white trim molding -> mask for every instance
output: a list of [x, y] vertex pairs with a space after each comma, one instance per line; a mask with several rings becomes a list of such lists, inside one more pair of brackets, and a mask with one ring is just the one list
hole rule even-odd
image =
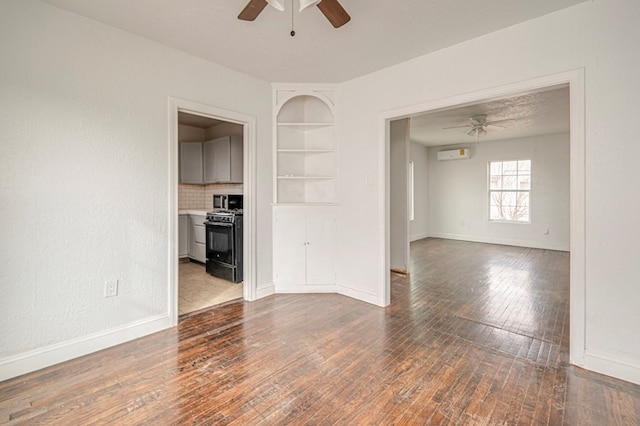
[[2, 381], [79, 357], [145, 336], [170, 328], [170, 319], [167, 313], [141, 320], [125, 325], [38, 349], [23, 353], [0, 360], [0, 381]]
[[486, 238], [463, 234], [443, 233], [432, 233], [429, 237], [436, 238], [474, 242], [490, 244], [542, 249], [558, 251], [568, 251], [571, 249], [565, 245], [555, 244], [549, 244], [544, 242], [531, 240], [523, 240], [503, 238], [492, 238], [494, 237]]
[[275, 294], [275, 285], [272, 283], [268, 284], [270, 285], [259, 287], [256, 292], [256, 299], [261, 299], [261, 298]]
[[640, 385], [640, 365], [633, 361], [622, 359], [620, 357], [587, 349], [585, 352], [585, 359], [584, 368], [619, 379]]
[[169, 156], [169, 198], [168, 202], [169, 218], [169, 233], [168, 256], [169, 271], [168, 284], [169, 289], [168, 310], [171, 321], [171, 327], [177, 325], [178, 317], [178, 195], [178, 112], [186, 112], [197, 115], [204, 116], [243, 125], [244, 151], [243, 184], [244, 206], [243, 225], [244, 223], [243, 244], [244, 266], [243, 295], [245, 300], [253, 301], [258, 298], [257, 284], [256, 241], [257, 220], [256, 201], [256, 160], [257, 152], [256, 129], [256, 118], [245, 114], [187, 100], [169, 97], [169, 138], [168, 142]]
[[358, 289], [345, 285], [337, 285], [337, 293], [341, 295], [349, 297], [362, 301], [376, 305], [379, 305], [379, 301], [375, 293]]
[[381, 202], [380, 211], [384, 212], [379, 223], [379, 233], [384, 236], [384, 244], [380, 247], [378, 264], [383, 266], [379, 272], [378, 304], [382, 306], [389, 304], [390, 278], [389, 269], [390, 242], [389, 226], [389, 181], [390, 177], [389, 146], [390, 142], [389, 125], [390, 121], [409, 117], [432, 110], [507, 96], [516, 93], [526, 92], [568, 83], [570, 87], [570, 250], [571, 254], [570, 273], [570, 363], [585, 368], [585, 354], [586, 318], [585, 306], [586, 290], [586, 265], [585, 172], [585, 72], [584, 67], [555, 74], [478, 91], [430, 101], [382, 112], [378, 116], [379, 129], [378, 148], [380, 161], [378, 191]]

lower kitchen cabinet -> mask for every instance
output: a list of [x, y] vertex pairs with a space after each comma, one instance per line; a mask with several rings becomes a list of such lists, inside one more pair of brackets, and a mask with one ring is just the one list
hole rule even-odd
[[188, 256], [192, 259], [204, 263], [206, 262], [206, 232], [204, 223], [206, 219], [206, 216], [195, 215], [189, 214], [189, 247]]
[[274, 211], [274, 283], [277, 291], [313, 292], [318, 291], [334, 291], [336, 282], [335, 266], [336, 214], [333, 207], [275, 206]]
[[178, 232], [179, 248], [179, 258], [187, 257], [189, 253], [189, 240], [188, 215], [181, 214], [183, 215], [179, 215], [179, 228]]

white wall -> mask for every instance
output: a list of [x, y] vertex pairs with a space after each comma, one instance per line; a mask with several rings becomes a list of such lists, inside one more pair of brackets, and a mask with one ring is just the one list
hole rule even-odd
[[[429, 148], [429, 198], [430, 236], [435, 237], [558, 250], [569, 250], [569, 134], [558, 134], [503, 141], [486, 142]], [[488, 221], [487, 165], [490, 161], [521, 160], [532, 160], [532, 188], [530, 196], [531, 222], [514, 224]], [[469, 148], [472, 154], [469, 160], [438, 161], [435, 154], [439, 151], [454, 148]]]
[[[11, 368], [32, 356], [39, 359], [30, 368], [38, 368], [52, 351], [67, 358], [80, 354], [74, 347], [97, 349], [84, 341], [95, 339], [112, 344], [168, 325], [169, 208], [169, 96], [181, 98], [257, 117], [258, 158], [257, 183], [258, 200], [257, 239], [259, 287], [271, 285], [271, 89], [270, 84], [33, 0], [1, 0], [0, 5], [0, 219], [0, 379], [23, 372]], [[119, 296], [103, 298], [104, 280], [119, 279]]]
[[409, 222], [409, 231], [410, 241], [418, 240], [429, 236], [429, 212], [428, 208], [429, 190], [428, 165], [429, 153], [427, 147], [418, 143], [412, 142], [410, 145], [410, 159], [414, 164], [414, 220]]
[[398, 272], [408, 272], [409, 241], [408, 220], [408, 197], [407, 178], [409, 155], [409, 119], [403, 119], [390, 122], [390, 202], [391, 206], [390, 213], [390, 268]]
[[586, 317], [585, 366], [640, 383], [640, 311], [636, 308], [640, 295], [640, 244], [640, 223], [637, 219], [640, 203], [632, 188], [640, 179], [640, 169], [636, 165], [640, 152], [637, 135], [637, 100], [640, 95], [640, 53], [638, 49], [640, 4], [637, 0], [594, 0], [537, 19], [507, 28], [342, 84], [338, 99], [340, 158], [340, 197], [342, 205], [339, 226], [338, 258], [349, 259], [348, 264], [339, 265], [337, 273], [338, 284], [357, 290], [363, 299], [384, 302], [381, 269], [370, 266], [379, 264], [385, 241], [385, 230], [380, 225], [384, 216], [384, 191], [367, 186], [367, 174], [376, 182], [385, 182], [384, 151], [378, 148], [380, 133], [379, 117], [388, 111], [503, 86], [580, 68], [585, 69], [586, 117], [585, 129], [586, 247]]

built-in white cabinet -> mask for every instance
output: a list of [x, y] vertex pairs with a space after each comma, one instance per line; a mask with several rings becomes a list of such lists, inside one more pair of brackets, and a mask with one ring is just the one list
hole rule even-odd
[[206, 219], [206, 216], [189, 214], [189, 244], [188, 257], [203, 263], [206, 263], [206, 231], [204, 223]]
[[179, 258], [187, 257], [189, 252], [189, 232], [188, 215], [179, 215], [179, 227], [178, 231], [179, 249]]
[[274, 97], [275, 101], [274, 114], [275, 142], [274, 165], [275, 171], [274, 198], [275, 204], [308, 204], [319, 205], [336, 203], [336, 132], [333, 108], [333, 92], [329, 90], [290, 90], [282, 88], [275, 90]]
[[203, 184], [203, 161], [202, 142], [181, 142], [179, 146], [180, 148], [180, 183], [199, 184]]
[[231, 183], [243, 183], [243, 140], [241, 135], [231, 135], [204, 142], [180, 142], [180, 182], [192, 184]]
[[285, 292], [310, 292], [335, 291], [336, 278], [335, 267], [336, 213], [334, 207], [307, 207], [299, 206], [291, 207], [279, 206], [274, 208], [274, 236], [274, 282], [276, 291]]
[[242, 183], [243, 179], [243, 140], [241, 136], [237, 135], [232, 135], [208, 141], [203, 143], [204, 162], [205, 166], [204, 171], [204, 183]]

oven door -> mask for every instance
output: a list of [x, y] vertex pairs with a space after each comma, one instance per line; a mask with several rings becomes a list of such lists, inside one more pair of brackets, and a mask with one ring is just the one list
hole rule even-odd
[[234, 225], [230, 223], [214, 222], [205, 222], [206, 230], [206, 257], [208, 261], [215, 261], [234, 266], [234, 253], [235, 249], [234, 244]]

